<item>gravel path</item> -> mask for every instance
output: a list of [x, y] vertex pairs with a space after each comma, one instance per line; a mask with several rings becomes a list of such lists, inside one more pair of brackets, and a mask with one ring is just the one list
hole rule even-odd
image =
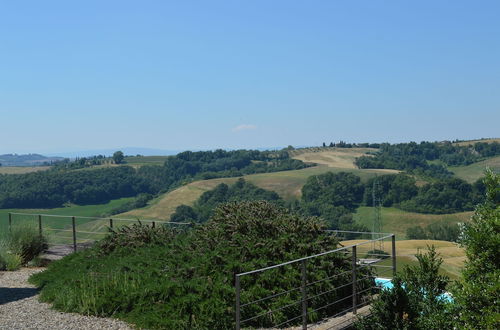
[[51, 309], [49, 304], [38, 302], [38, 293], [34, 286], [27, 282], [30, 275], [43, 270], [43, 268], [25, 268], [18, 271], [12, 272], [0, 272], [0, 329], [65, 329], [63, 330], [72, 329], [132, 329], [128, 324], [114, 319], [93, 317], [70, 313], [63, 313]]

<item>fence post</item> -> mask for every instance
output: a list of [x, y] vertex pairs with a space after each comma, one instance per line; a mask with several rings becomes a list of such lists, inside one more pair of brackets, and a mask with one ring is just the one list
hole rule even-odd
[[393, 234], [391, 238], [392, 238], [392, 262], [393, 274], [393, 278], [396, 274], [396, 246], [395, 235]]
[[109, 224], [110, 228], [113, 228], [113, 220], [111, 217], [109, 220]]
[[240, 278], [237, 274], [235, 279], [236, 297], [236, 310], [235, 308], [236, 316], [236, 330], [240, 330], [240, 286]]
[[40, 214], [39, 213], [38, 218], [39, 232], [39, 236], [42, 237], [42, 215]]
[[72, 224], [73, 240], [73, 249], [75, 253], [77, 251], [76, 234], [76, 227], [75, 218], [76, 217], [72, 216]]
[[155, 228], [155, 221], [152, 221], [152, 228]]
[[9, 228], [9, 232], [13, 231], [12, 230], [12, 215], [9, 211], [8, 216]]
[[352, 250], [352, 294], [353, 292], [352, 299], [352, 310], [353, 314], [357, 314], [357, 282], [356, 284], [357, 279], [356, 272], [357, 252], [357, 247], [353, 245]]
[[307, 283], [306, 264], [306, 260], [302, 260], [301, 263], [301, 282], [302, 304], [302, 329], [307, 329], [308, 316], [307, 311], [307, 292], [306, 287]]

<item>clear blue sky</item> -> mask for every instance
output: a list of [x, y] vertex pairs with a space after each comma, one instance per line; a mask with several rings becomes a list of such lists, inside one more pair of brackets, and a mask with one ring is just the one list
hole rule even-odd
[[340, 139], [357, 142], [463, 139], [500, 136], [500, 1], [273, 1], [54, 1], [7, 1], [0, 3], [0, 153], [49, 152], [134, 146], [167, 149], [250, 148], [295, 145], [315, 145]]

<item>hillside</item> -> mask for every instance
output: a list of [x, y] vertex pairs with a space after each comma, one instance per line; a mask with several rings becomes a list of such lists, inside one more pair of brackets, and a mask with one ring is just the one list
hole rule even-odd
[[460, 146], [465, 146], [474, 145], [474, 144], [479, 142], [488, 143], [496, 142], [500, 143], [500, 138], [484, 138], [486, 139], [470, 140], [457, 142], [453, 143]]
[[58, 157], [47, 157], [42, 155], [36, 154], [25, 154], [21, 155], [15, 154], [4, 154], [0, 156], [0, 163], [3, 166], [36, 166], [43, 165], [47, 163], [58, 161], [64, 158]]
[[[405, 211], [392, 207], [381, 207], [382, 229], [383, 232], [392, 233], [396, 234], [396, 239], [401, 240], [406, 239], [406, 231], [409, 227], [418, 226], [424, 227], [432, 223], [439, 222], [452, 223], [465, 222], [469, 220], [473, 213], [472, 211], [468, 212], [463, 212], [448, 214], [425, 214]], [[374, 213], [373, 207], [360, 206], [354, 215], [355, 221], [366, 226], [371, 229]]]
[[484, 172], [486, 168], [489, 168], [496, 173], [500, 173], [500, 156], [496, 156], [482, 161], [465, 166], [458, 166], [448, 167], [448, 169], [454, 173], [457, 177], [461, 178], [470, 183], [474, 182], [478, 179], [484, 176]]
[[50, 166], [1, 166], [0, 169], [0, 174], [22, 174], [46, 170], [50, 168]]
[[[377, 174], [397, 173], [400, 171], [381, 169], [356, 169], [353, 163], [355, 158], [374, 149], [362, 148], [354, 148], [350, 149], [336, 148], [329, 148], [325, 151], [315, 151], [311, 148], [294, 150], [292, 154], [292, 158], [308, 162], [315, 162], [321, 165], [303, 169], [270, 173], [244, 175], [244, 179], [264, 189], [275, 191], [286, 200], [300, 199], [301, 189], [309, 176], [321, 174], [327, 172], [350, 172], [361, 177], [365, 181]], [[120, 215], [121, 216], [129, 216], [162, 219], [169, 219], [170, 215], [174, 212], [175, 208], [181, 204], [192, 205], [197, 198], [204, 192], [212, 189], [220, 183], [234, 183], [238, 178], [221, 178], [193, 182], [162, 195], [153, 201], [150, 206], [142, 209], [133, 210]]]

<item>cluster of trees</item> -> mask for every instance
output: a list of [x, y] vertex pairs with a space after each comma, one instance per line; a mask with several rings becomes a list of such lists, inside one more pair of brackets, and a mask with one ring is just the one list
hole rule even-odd
[[142, 192], [154, 193], [150, 184], [145, 179], [141, 178], [132, 167], [116, 167], [114, 168], [106, 168], [84, 171], [51, 171], [37, 172], [19, 175], [0, 175], [0, 208], [40, 208], [57, 207], [69, 202], [77, 204], [95, 204], [104, 203], [112, 199], [134, 196]]
[[437, 222], [430, 224], [423, 228], [420, 226], [414, 226], [407, 229], [406, 233], [407, 239], [424, 239], [441, 240], [454, 242], [458, 242], [460, 235], [461, 229], [459, 224], [451, 223]]
[[372, 178], [363, 184], [358, 176], [347, 172], [334, 173], [330, 172], [316, 176], [311, 176], [307, 181], [302, 190], [302, 201], [294, 206], [306, 214], [324, 217], [334, 228], [350, 227], [354, 225], [352, 214], [357, 207], [361, 205], [373, 206], [373, 189], [376, 188], [375, 195], [383, 207], [389, 207], [393, 206], [406, 210], [421, 213], [430, 213], [439, 214], [473, 210], [474, 205], [484, 200], [484, 184], [479, 180], [472, 185], [458, 178], [438, 180], [420, 187], [417, 186], [414, 178], [405, 174], [385, 175]]
[[[302, 189], [302, 199], [291, 202], [285, 202], [277, 193], [262, 189], [241, 179], [231, 186], [220, 184], [212, 190], [205, 192], [192, 206], [180, 205], [170, 219], [175, 222], [192, 222], [201, 223], [207, 221], [216, 207], [221, 204], [234, 201], [255, 200], [265, 200], [288, 208], [302, 215], [320, 217], [325, 220], [329, 229], [336, 229], [360, 231], [369, 231], [366, 227], [355, 223], [353, 214], [360, 205], [373, 206], [372, 191], [375, 187], [377, 199], [386, 207], [395, 206], [406, 210], [423, 213], [451, 213], [473, 209], [474, 205], [484, 200], [484, 184], [480, 181], [472, 185], [460, 179], [444, 179], [418, 188], [414, 178], [404, 174], [386, 175], [372, 178], [365, 183], [361, 181], [360, 177], [348, 172], [342, 172], [336, 173], [328, 172], [323, 174], [309, 177]], [[458, 229], [457, 225], [433, 224], [424, 229], [420, 228], [409, 228], [409, 238], [420, 239], [424, 238], [453, 241], [458, 238]]]
[[213, 214], [215, 208], [221, 204], [231, 202], [264, 200], [280, 206], [284, 206], [284, 201], [277, 193], [260, 188], [240, 178], [234, 185], [229, 186], [223, 183], [220, 184], [213, 189], [202, 194], [198, 199], [193, 206], [181, 205], [177, 207], [175, 212], [171, 217], [171, 221], [178, 222], [189, 222], [202, 223], [207, 221]]
[[[276, 151], [237, 150], [233, 151], [216, 150], [203, 152], [184, 152], [168, 158], [163, 166], [152, 165], [141, 167], [137, 170], [128, 166], [124, 166], [109, 168], [89, 169], [84, 171], [74, 169], [87, 166], [89, 159], [82, 158], [78, 161], [55, 167], [51, 171], [14, 175], [0, 175], [0, 208], [46, 208], [62, 206], [64, 203], [91, 204], [105, 203], [112, 199], [135, 196], [141, 193], [154, 194], [167, 191], [191, 180], [218, 177], [240, 176], [245, 174], [271, 172], [304, 168], [308, 166], [301, 161], [290, 158], [286, 150]], [[123, 155], [120, 151], [114, 154], [115, 162], [123, 162]], [[95, 161], [102, 161], [104, 157], [96, 156]]]
[[205, 222], [210, 218], [217, 206], [230, 202], [263, 200], [279, 206], [283, 206], [305, 216], [316, 216], [325, 219], [328, 229], [361, 230], [368, 230], [364, 227], [355, 224], [352, 215], [356, 208], [362, 201], [364, 188], [360, 178], [350, 173], [341, 172], [337, 174], [329, 173], [311, 177], [302, 189], [302, 200], [286, 203], [277, 193], [260, 188], [240, 178], [234, 185], [220, 184], [213, 189], [202, 194], [192, 207], [185, 205], [178, 206], [170, 221], [179, 222], [194, 222], [201, 223]]
[[[356, 325], [356, 329], [500, 329], [500, 302], [499, 298], [500, 273], [500, 176], [489, 171], [485, 179], [486, 193], [485, 201], [477, 207], [471, 222], [464, 225], [459, 243], [465, 248], [467, 259], [459, 281], [451, 284], [448, 278], [439, 274], [439, 267], [443, 262], [431, 246], [427, 254], [417, 254], [418, 266], [407, 266], [392, 280], [393, 288], [380, 291], [378, 299], [372, 304], [369, 316], [361, 318]], [[445, 290], [452, 291], [450, 299], [444, 298]]]
[[461, 146], [453, 144], [450, 142], [422, 142], [418, 144], [414, 142], [408, 143], [392, 144], [386, 143], [381, 144], [378, 152], [372, 156], [362, 156], [356, 159], [355, 164], [360, 168], [382, 168], [404, 170], [410, 173], [441, 178], [447, 177], [451, 177], [452, 173], [448, 171], [444, 165], [429, 163], [431, 161], [439, 161], [444, 164], [449, 166], [468, 165], [488, 157], [500, 155], [500, 145], [498, 142], [488, 143], [480, 142], [476, 143], [472, 146]]
[[97, 156], [85, 157], [78, 157], [72, 161], [68, 158], [64, 158], [64, 159], [53, 162], [46, 164], [52, 166], [52, 170], [72, 170], [76, 169], [87, 168], [104, 164], [106, 161], [106, 157], [103, 155], [95, 155]]

